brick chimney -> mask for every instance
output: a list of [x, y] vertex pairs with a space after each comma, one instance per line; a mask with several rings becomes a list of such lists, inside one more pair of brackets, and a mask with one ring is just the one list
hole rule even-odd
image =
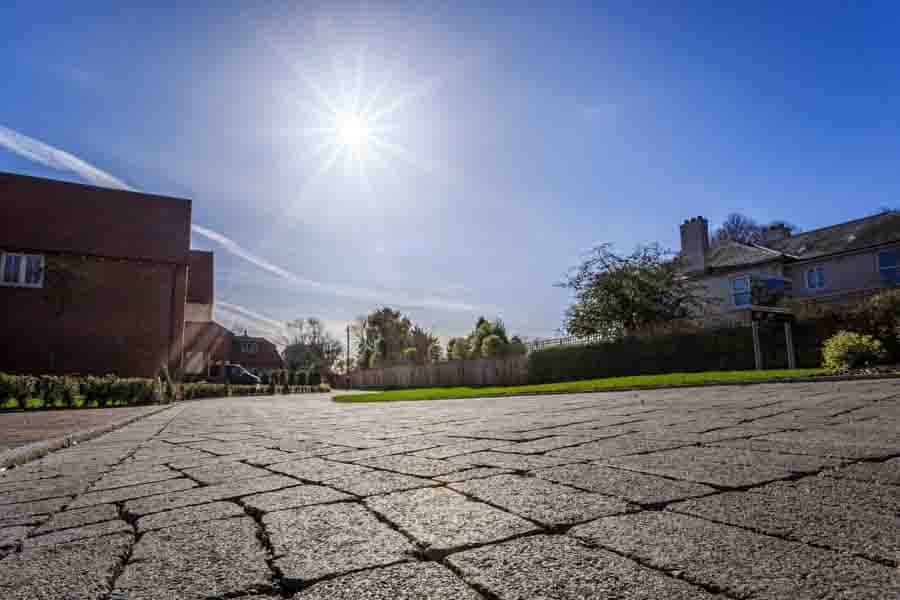
[[786, 225], [782, 223], [776, 223], [763, 228], [761, 235], [761, 244], [764, 245], [784, 239], [791, 235], [790, 231]]
[[687, 271], [692, 272], [703, 271], [705, 267], [705, 254], [710, 249], [708, 221], [702, 215], [687, 220], [680, 226], [681, 248], [681, 257], [687, 262]]

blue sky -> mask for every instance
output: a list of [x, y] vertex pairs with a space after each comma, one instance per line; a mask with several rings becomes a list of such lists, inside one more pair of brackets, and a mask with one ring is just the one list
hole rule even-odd
[[[900, 142], [900, 11], [890, 3], [743, 3], [560, 3], [396, 3], [152, 3], [123, 11], [119, 3], [38, 3], [12, 1], [0, 22], [0, 67], [4, 75], [0, 120], [0, 170], [84, 181], [81, 164], [35, 160], [9, 139], [17, 133], [61, 150], [139, 190], [192, 198], [194, 223], [231, 241], [231, 247], [195, 233], [193, 246], [216, 251], [216, 293], [225, 323], [265, 330], [272, 322], [318, 315], [334, 329], [378, 304], [392, 304], [444, 337], [468, 332], [479, 313], [504, 318], [512, 331], [533, 337], [553, 335], [560, 325], [568, 295], [552, 285], [595, 243], [609, 241], [624, 250], [654, 240], [676, 249], [680, 221], [699, 214], [716, 223], [737, 210], [763, 221], [785, 218], [808, 230], [898, 205]], [[381, 115], [376, 132], [350, 154], [328, 107], [346, 116], [353, 106]], [[335, 146], [343, 151], [333, 164], [328, 161]]]

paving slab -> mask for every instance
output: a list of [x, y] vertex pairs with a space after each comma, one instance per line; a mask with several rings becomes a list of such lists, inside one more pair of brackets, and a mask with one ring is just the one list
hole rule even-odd
[[525, 471], [534, 469], [543, 468], [576, 462], [581, 462], [580, 459], [565, 458], [546, 455], [528, 455], [487, 451], [482, 451], [469, 454], [461, 455], [447, 459], [448, 462], [469, 466], [479, 466], [494, 467]]
[[112, 504], [104, 504], [56, 513], [45, 523], [38, 528], [34, 533], [37, 535], [57, 530], [73, 528], [100, 522], [115, 520], [120, 516], [117, 507]]
[[880, 512], [858, 508], [851, 510], [846, 506], [834, 506], [810, 490], [797, 489], [789, 485], [790, 493], [785, 493], [785, 486], [778, 484], [754, 489], [750, 492], [730, 492], [670, 505], [667, 510], [697, 516], [799, 541], [827, 547], [856, 554], [895, 565], [900, 564], [900, 531], [897, 514], [892, 511]]
[[537, 530], [536, 526], [521, 518], [483, 503], [471, 500], [456, 492], [445, 488], [426, 488], [380, 496], [369, 497], [365, 502], [369, 507], [389, 520], [413, 538], [427, 551], [439, 553], [484, 543], [500, 541], [518, 535]]
[[900, 486], [900, 457], [881, 462], [862, 462], [823, 472], [826, 476], [851, 479], [860, 481], [891, 484]]
[[54, 599], [77, 600], [98, 600], [106, 598], [110, 590], [110, 581], [126, 557], [133, 540], [133, 536], [120, 534], [101, 538], [86, 539], [64, 544], [38, 547], [8, 556], [0, 561], [0, 596], [5, 600], [49, 600]]
[[316, 457], [273, 464], [267, 468], [275, 472], [282, 473], [305, 480], [315, 482], [322, 482], [339, 477], [367, 472], [368, 468], [354, 464], [350, 464], [327, 460]]
[[568, 465], [535, 471], [534, 476], [606, 495], [618, 497], [643, 505], [657, 505], [681, 499], [707, 495], [716, 492], [714, 488], [701, 484], [670, 479], [648, 474], [613, 468], [599, 464], [584, 464]]
[[447, 474], [464, 468], [457, 464], [442, 460], [438, 460], [406, 455], [392, 455], [377, 458], [362, 460], [359, 464], [378, 469], [392, 471], [420, 477], [433, 477]]
[[476, 467], [462, 470], [444, 475], [434, 477], [435, 480], [447, 483], [464, 481], [505, 474], [512, 474], [514, 470], [495, 467]]
[[312, 505], [350, 500], [354, 497], [331, 488], [317, 485], [301, 485], [275, 491], [243, 497], [240, 503], [259, 512], [269, 512]]
[[120, 502], [132, 499], [180, 491], [195, 487], [196, 483], [186, 478], [181, 478], [157, 482], [85, 493], [77, 497], [68, 508], [76, 508], [94, 505]]
[[262, 591], [271, 587], [271, 574], [266, 563], [267, 553], [257, 537], [257, 525], [252, 519], [245, 517], [172, 527], [144, 534], [135, 546], [129, 562], [116, 582], [112, 597], [122, 597], [131, 600], [155, 600], [160, 598], [199, 599], [229, 595], [247, 591]]
[[0, 598], [97, 598], [108, 600], [155, 598], [437, 598], [531, 599], [720, 597], [747, 600], [884, 598], [897, 596], [898, 551], [900, 408], [893, 381], [770, 385], [382, 404], [334, 404], [323, 394], [197, 400], [184, 403], [95, 439], [0, 473], [0, 576]]
[[147, 531], [191, 523], [196, 523], [246, 515], [242, 507], [232, 502], [212, 502], [210, 503], [151, 514], [137, 520], [136, 525], [138, 532], [142, 533]]
[[516, 475], [501, 475], [495, 477], [485, 478], [450, 484], [450, 488], [510, 512], [537, 522], [548, 527], [584, 522], [598, 517], [624, 513], [634, 510], [633, 506], [619, 499], [585, 491], [534, 477], [524, 477]]
[[23, 543], [23, 548], [27, 549], [38, 546], [56, 545], [80, 539], [98, 537], [120, 533], [132, 533], [132, 526], [121, 520], [113, 520], [72, 528], [59, 530], [48, 533], [27, 538]]
[[552, 456], [590, 460], [594, 460], [656, 451], [688, 445], [688, 442], [656, 439], [636, 434], [608, 438], [548, 452]]
[[900, 595], [900, 574], [896, 569], [795, 542], [760, 534], [694, 517], [666, 512], [653, 511], [603, 518], [571, 529], [571, 535], [613, 550], [658, 569], [681, 572], [686, 580], [701, 585], [714, 587], [741, 597], [775, 599], [794, 598], [798, 599], [843, 598], [884, 599]]
[[294, 586], [329, 576], [371, 567], [387, 565], [411, 559], [414, 548], [403, 535], [381, 522], [358, 503], [339, 503], [279, 511], [265, 515], [262, 520], [273, 547], [276, 565], [287, 583]]
[[451, 555], [447, 560], [469, 582], [481, 589], [488, 590], [497, 600], [519, 600], [542, 598], [557, 600], [592, 600], [602, 598], [618, 598], [630, 600], [700, 600], [715, 597], [702, 589], [640, 565], [606, 550], [589, 547], [568, 536], [532, 536]]
[[148, 469], [134, 469], [126, 466], [113, 470], [104, 475], [89, 488], [90, 492], [153, 483], [182, 477], [182, 473], [164, 466], [155, 466]]
[[228, 463], [206, 467], [199, 467], [182, 470], [187, 477], [205, 484], [211, 484], [235, 481], [239, 480], [271, 475], [271, 471], [239, 462]]
[[372, 471], [361, 474], [346, 476], [330, 480], [328, 485], [362, 497], [437, 485], [439, 484], [432, 480], [399, 473], [380, 471]]
[[392, 600], [479, 600], [483, 597], [468, 586], [447, 568], [432, 562], [426, 563], [405, 563], [347, 575], [316, 584], [294, 596], [295, 600]]
[[217, 501], [231, 499], [286, 487], [297, 485], [298, 481], [292, 478], [275, 475], [264, 477], [259, 477], [251, 479], [196, 488], [127, 501], [124, 506], [126, 513], [135, 516], [142, 516], [156, 512]]

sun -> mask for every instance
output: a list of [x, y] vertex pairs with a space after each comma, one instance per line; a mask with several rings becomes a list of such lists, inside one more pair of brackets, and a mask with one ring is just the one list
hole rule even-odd
[[365, 149], [369, 142], [372, 134], [372, 128], [366, 116], [362, 114], [350, 112], [339, 115], [336, 120], [336, 131], [339, 143], [356, 153], [360, 152]]
[[328, 172], [337, 171], [358, 176], [365, 187], [369, 188], [369, 177], [377, 171], [393, 171], [391, 162], [399, 161], [426, 173], [434, 172], [435, 163], [424, 157], [420, 149], [415, 151], [406, 147], [402, 141], [409, 138], [410, 129], [404, 114], [407, 107], [431, 94], [441, 83], [437, 77], [407, 85], [398, 82], [380, 81], [366, 75], [364, 55], [360, 53], [354, 66], [345, 68], [339, 60], [335, 58], [336, 81], [330, 85], [323, 85], [307, 76], [300, 79], [309, 93], [298, 94], [298, 104], [301, 109], [303, 122], [299, 131], [309, 143], [310, 158], [318, 165], [309, 177], [309, 183]]

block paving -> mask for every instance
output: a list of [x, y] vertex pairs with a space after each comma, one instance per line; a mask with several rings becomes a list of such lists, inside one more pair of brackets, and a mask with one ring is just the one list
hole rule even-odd
[[376, 404], [336, 404], [326, 395], [213, 399], [181, 403], [103, 436], [0, 473], [0, 598], [80, 600], [208, 599], [545, 600], [630, 599], [890, 599], [900, 597], [900, 390], [892, 380], [860, 382], [832, 382]]

